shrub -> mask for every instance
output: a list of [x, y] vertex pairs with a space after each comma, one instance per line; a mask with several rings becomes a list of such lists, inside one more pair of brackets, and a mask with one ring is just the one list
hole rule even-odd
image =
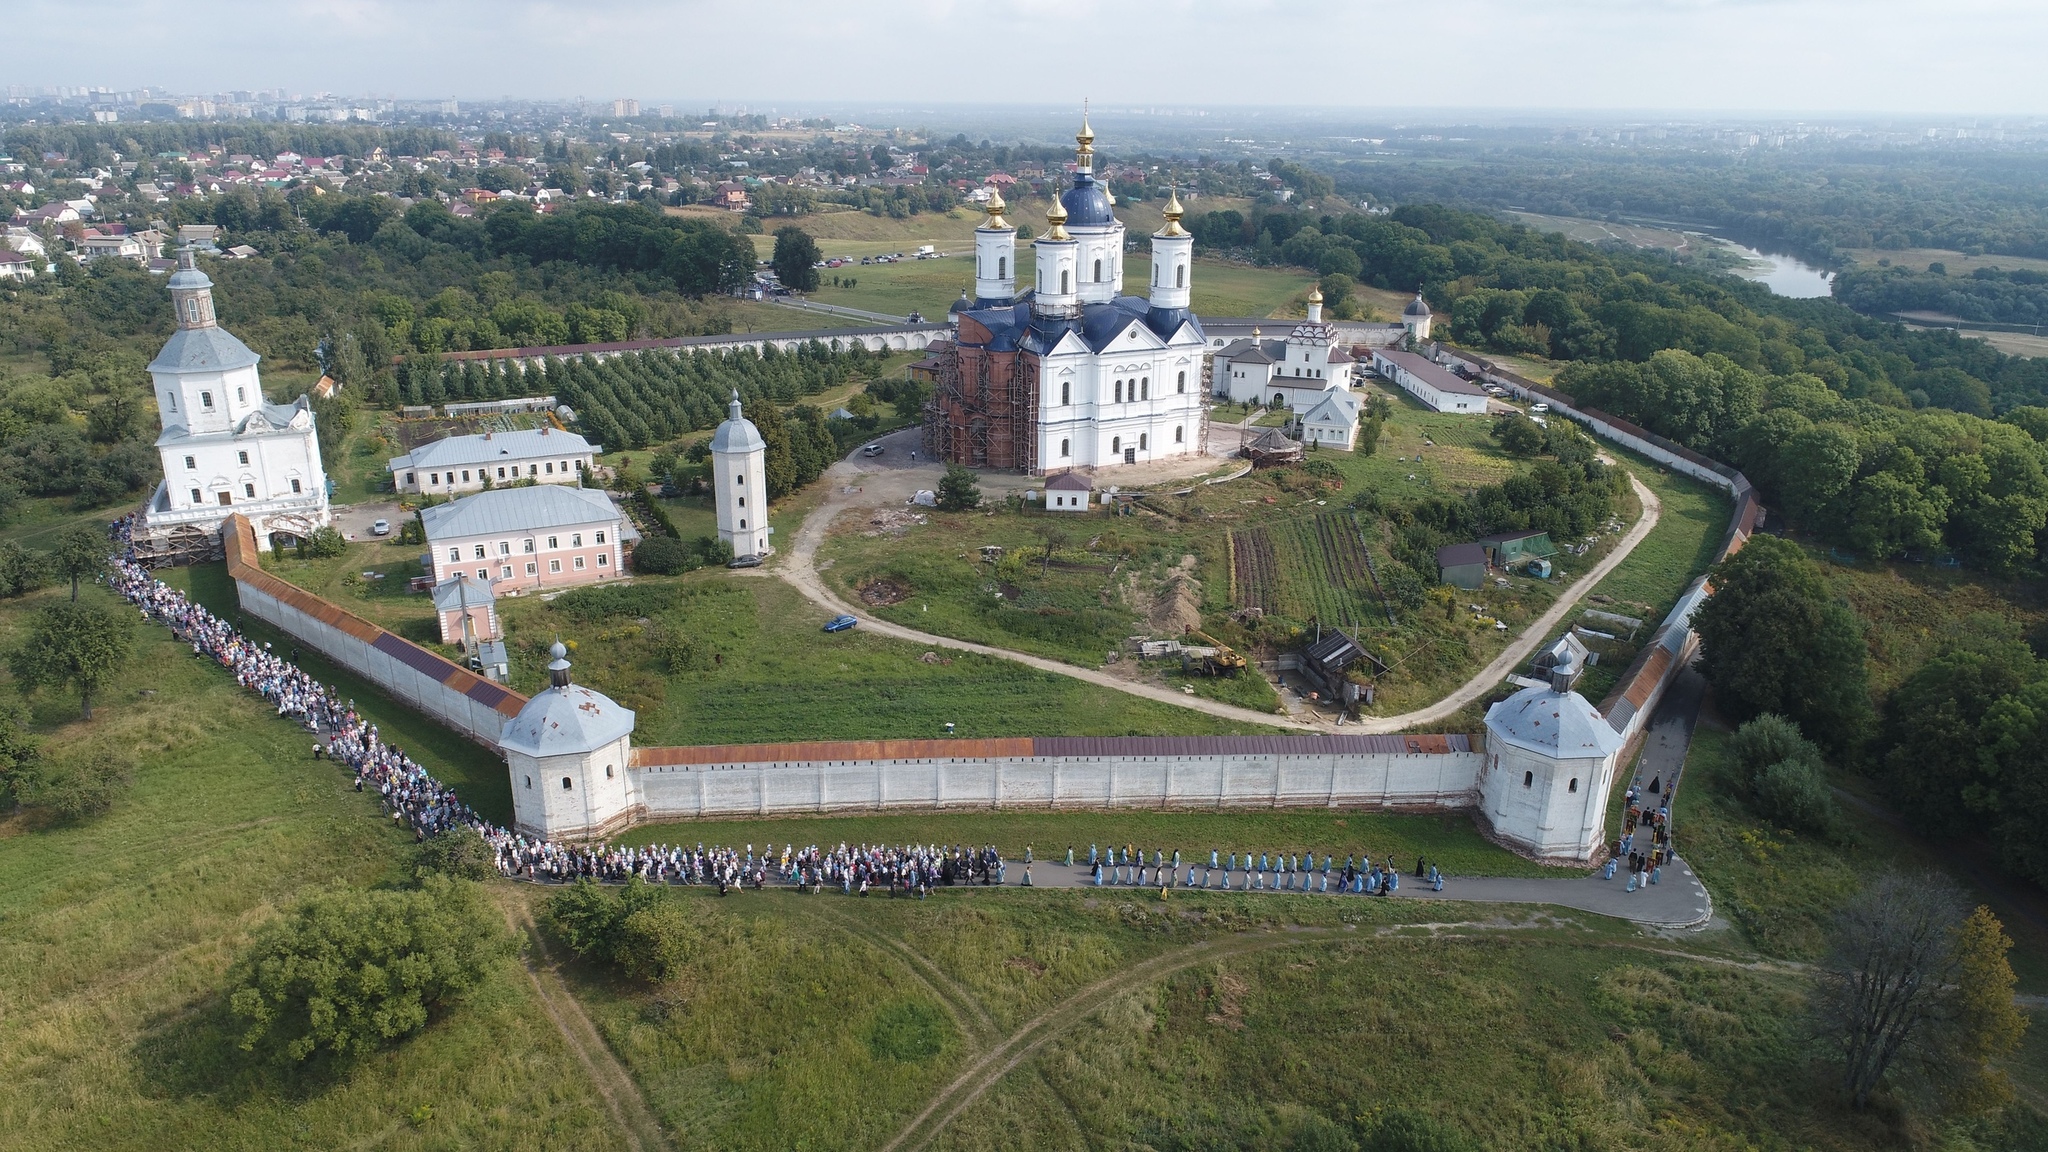
[[1751, 790], [1759, 814], [1784, 827], [1826, 835], [1834, 832], [1840, 811], [1817, 762], [1793, 759], [1768, 766], [1758, 773]]
[[300, 543], [300, 555], [312, 558], [331, 558], [341, 556], [346, 551], [346, 539], [339, 530], [331, 526], [324, 526], [317, 529]]
[[232, 1013], [247, 1023], [239, 1047], [287, 1068], [318, 1060], [350, 1061], [420, 1031], [434, 1014], [477, 985], [511, 947], [503, 920], [475, 885], [433, 877], [414, 891], [366, 891], [342, 887], [329, 888], [306, 898], [287, 917], [269, 924], [237, 968], [229, 1000]]
[[621, 889], [609, 889], [584, 878], [550, 898], [543, 904], [541, 920], [550, 932], [581, 957], [605, 963], [621, 963], [623, 942], [627, 939], [626, 923], [633, 915], [665, 899], [663, 892], [634, 877]]
[[961, 466], [949, 464], [936, 492], [937, 506], [944, 511], [964, 511], [980, 506], [981, 495], [973, 473]]
[[680, 541], [670, 536], [651, 536], [642, 539], [635, 547], [632, 558], [635, 570], [652, 574], [673, 575], [702, 566], [701, 559]]
[[1744, 788], [1753, 789], [1760, 773], [1768, 767], [1790, 760], [1809, 760], [1817, 763], [1820, 759], [1819, 748], [1804, 738], [1795, 722], [1775, 713], [1764, 713], [1741, 725], [1731, 740], [1730, 747]]
[[701, 931], [690, 920], [680, 902], [666, 897], [657, 890], [648, 889], [656, 898], [626, 915], [619, 923], [614, 960], [627, 975], [640, 979], [665, 982], [680, 975], [697, 953], [702, 939]]
[[415, 875], [422, 880], [431, 875], [440, 874], [463, 880], [487, 880], [497, 875], [493, 852], [476, 829], [463, 825], [427, 839], [421, 844], [415, 858]]
[[135, 768], [133, 760], [116, 752], [102, 751], [75, 762], [65, 763], [40, 762], [16, 787], [17, 795], [26, 806], [48, 810], [66, 821], [81, 820], [107, 811], [133, 783]]

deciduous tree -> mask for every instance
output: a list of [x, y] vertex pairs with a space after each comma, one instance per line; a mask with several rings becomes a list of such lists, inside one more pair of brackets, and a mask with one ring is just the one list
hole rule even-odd
[[25, 690], [67, 687], [79, 692], [83, 719], [91, 720], [93, 696], [118, 670], [132, 643], [132, 630], [128, 619], [96, 603], [63, 602], [46, 607], [36, 615], [24, 643], [9, 658], [10, 670]]
[[1714, 594], [1696, 613], [1695, 626], [1701, 638], [1702, 669], [1722, 701], [1742, 717], [1772, 711], [1793, 719], [1803, 731], [1830, 749], [1845, 750], [1857, 744], [1869, 708], [1865, 668], [1866, 651], [1860, 627], [1851, 609], [1829, 593], [1815, 564], [1792, 542], [1760, 534], [1712, 571]]

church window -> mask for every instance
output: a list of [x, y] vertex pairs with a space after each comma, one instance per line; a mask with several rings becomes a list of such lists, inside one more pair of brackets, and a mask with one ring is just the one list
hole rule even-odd
[[608, 764], [606, 767], [606, 776], [609, 780], [614, 777], [614, 766]]
[[246, 403], [246, 389], [243, 387], [237, 387], [237, 398], [238, 402]]
[[1096, 259], [1093, 265], [1093, 280], [1100, 283], [1103, 279], [1102, 260]]
[[1064, 458], [1070, 456], [1070, 439], [1062, 439], [1060, 443], [1060, 456]]
[[565, 790], [572, 790], [573, 786], [572, 778], [569, 776], [562, 777], [562, 788]]
[[1148, 450], [1148, 434], [1142, 432], [1139, 437], [1139, 442], [1138, 446], [1141, 451]]
[[1114, 399], [1117, 404], [1123, 402], [1123, 383], [1121, 379], [1114, 381]]
[[550, 573], [559, 573], [562, 571], [561, 566], [561, 562], [558, 558], [550, 561], [549, 566]]
[[1532, 787], [1533, 783], [1533, 771], [1525, 771], [1525, 775], [1524, 784], [1525, 788]]
[[1060, 295], [1068, 294], [1071, 290], [1070, 278], [1071, 274], [1069, 270], [1062, 269], [1060, 275]]
[[1145, 377], [1141, 379], [1141, 399], [1149, 399], [1149, 377]]
[[246, 466], [249, 462], [248, 452], [244, 451], [238, 451], [238, 463]]
[[547, 462], [545, 467], [547, 474], [553, 474], [554, 470], [554, 464], [551, 462]]
[[532, 780], [530, 775], [524, 777], [524, 786], [529, 789], [532, 787]]
[[184, 456], [184, 466], [189, 470], [196, 470], [196, 458], [190, 455]]
[[192, 501], [195, 505], [203, 502], [203, 498], [201, 490], [197, 488], [190, 489]]
[[291, 489], [294, 494], [298, 494], [302, 493], [302, 486], [299, 478], [290, 480]]
[[1180, 443], [1184, 442], [1183, 430], [1183, 426], [1176, 426], [1174, 433], [1174, 443]]
[[739, 525], [740, 529], [744, 529], [748, 526], [746, 520], [743, 518], [739, 520]]
[[1178, 288], [1186, 286], [1186, 266], [1183, 264], [1177, 264], [1176, 269], [1176, 282], [1175, 286]]
[[213, 407], [213, 400], [211, 391], [201, 391], [202, 409], [210, 411]]
[[252, 499], [256, 498], [255, 486], [251, 483], [245, 483], [244, 488], [246, 497]]
[[188, 319], [192, 322], [197, 323], [200, 319], [200, 306], [197, 298], [189, 298], [186, 302], [186, 308]]
[[739, 507], [745, 507], [745, 499], [743, 496], [738, 498], [737, 505]]
[[1060, 402], [1062, 406], [1070, 404], [1070, 382], [1066, 381], [1061, 381], [1061, 398]]
[[169, 411], [175, 413], [178, 409], [175, 395], [167, 392], [165, 396], [168, 406]]
[[473, 548], [473, 554], [475, 559], [485, 559], [487, 554], [485, 545], [481, 544], [476, 544]]
[[1177, 393], [1184, 393], [1186, 382], [1186, 372], [1182, 371], [1177, 374]]
[[735, 475], [735, 481], [736, 485], [744, 486], [745, 476], [743, 472]]
[[998, 273], [997, 280], [1008, 279], [1007, 266], [1007, 257], [998, 256]]
[[1120, 437], [1114, 437], [1112, 441], [1112, 454], [1121, 453], [1121, 441]]
[[1571, 778], [1568, 789], [1569, 792], [1574, 793], [1578, 792], [1578, 778]]

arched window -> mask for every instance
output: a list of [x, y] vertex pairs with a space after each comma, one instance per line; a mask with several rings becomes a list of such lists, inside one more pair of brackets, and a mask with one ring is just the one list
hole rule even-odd
[[564, 776], [562, 779], [562, 786], [563, 790], [573, 790], [573, 782], [571, 776]]
[[1143, 377], [1140, 382], [1141, 390], [1141, 399], [1149, 399], [1149, 377]]
[[1061, 397], [1060, 402], [1062, 406], [1070, 404], [1070, 381], [1061, 381]]
[[1103, 279], [1102, 261], [1099, 258], [1094, 261], [1093, 268], [1093, 280], [1100, 283]]
[[606, 775], [607, 779], [614, 778], [614, 766], [608, 764], [606, 768]]
[[743, 518], [739, 520], [739, 528], [744, 530], [747, 526], [747, 521]]
[[1176, 426], [1174, 433], [1174, 443], [1184, 443], [1183, 426]]
[[1182, 264], [1176, 264], [1176, 282], [1175, 286], [1178, 288], [1186, 287], [1186, 266]]
[[202, 408], [210, 411], [213, 407], [213, 400], [211, 391], [202, 391], [201, 396]]
[[529, 789], [532, 787], [532, 779], [530, 775], [524, 777], [524, 786]]
[[1525, 788], [1532, 787], [1533, 783], [1533, 771], [1525, 771], [1525, 775], [1524, 784]]
[[1141, 433], [1139, 439], [1138, 449], [1143, 451], [1148, 449], [1148, 434]]
[[1160, 269], [1155, 265], [1153, 269], [1153, 275], [1152, 282], [1154, 286], [1160, 285]]
[[174, 413], [178, 411], [175, 394], [167, 393], [165, 395], [169, 411]]
[[1060, 294], [1064, 295], [1071, 292], [1070, 279], [1070, 271], [1066, 269], [1062, 269], [1060, 275]]
[[1568, 791], [1575, 794], [1578, 790], [1578, 778], [1572, 778], [1569, 783]]
[[1007, 256], [999, 256], [998, 261], [998, 273], [997, 280], [1008, 279], [1007, 264]]
[[1064, 458], [1070, 456], [1070, 439], [1062, 439], [1060, 443], [1060, 456]]
[[1119, 379], [1114, 382], [1114, 401], [1121, 404], [1123, 400], [1123, 381]]
[[1112, 444], [1112, 454], [1116, 454], [1121, 452], [1121, 441], [1120, 437], [1113, 437]]

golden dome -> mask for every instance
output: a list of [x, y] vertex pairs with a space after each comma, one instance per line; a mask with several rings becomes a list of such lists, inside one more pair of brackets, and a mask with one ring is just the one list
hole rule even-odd
[[1087, 166], [1093, 154], [1093, 144], [1095, 137], [1089, 122], [1084, 100], [1084, 118], [1082, 126], [1076, 137], [1078, 146], [1077, 155], [1083, 166]]
[[1046, 239], [1061, 241], [1071, 239], [1064, 228], [1064, 223], [1067, 218], [1067, 212], [1056, 194], [1046, 215], [1051, 226]]
[[990, 198], [984, 207], [988, 217], [982, 226], [983, 228], [1007, 230], [1011, 227], [1002, 215], [1007, 206], [998, 189], [992, 189]]
[[1177, 197], [1177, 188], [1170, 193], [1170, 199], [1163, 212], [1167, 224], [1156, 235], [1163, 238], [1176, 238], [1190, 235], [1179, 223], [1184, 214], [1184, 209]]
[[1318, 285], [1312, 289], [1306, 301], [1311, 304], [1320, 304], [1324, 302], [1324, 298]]

